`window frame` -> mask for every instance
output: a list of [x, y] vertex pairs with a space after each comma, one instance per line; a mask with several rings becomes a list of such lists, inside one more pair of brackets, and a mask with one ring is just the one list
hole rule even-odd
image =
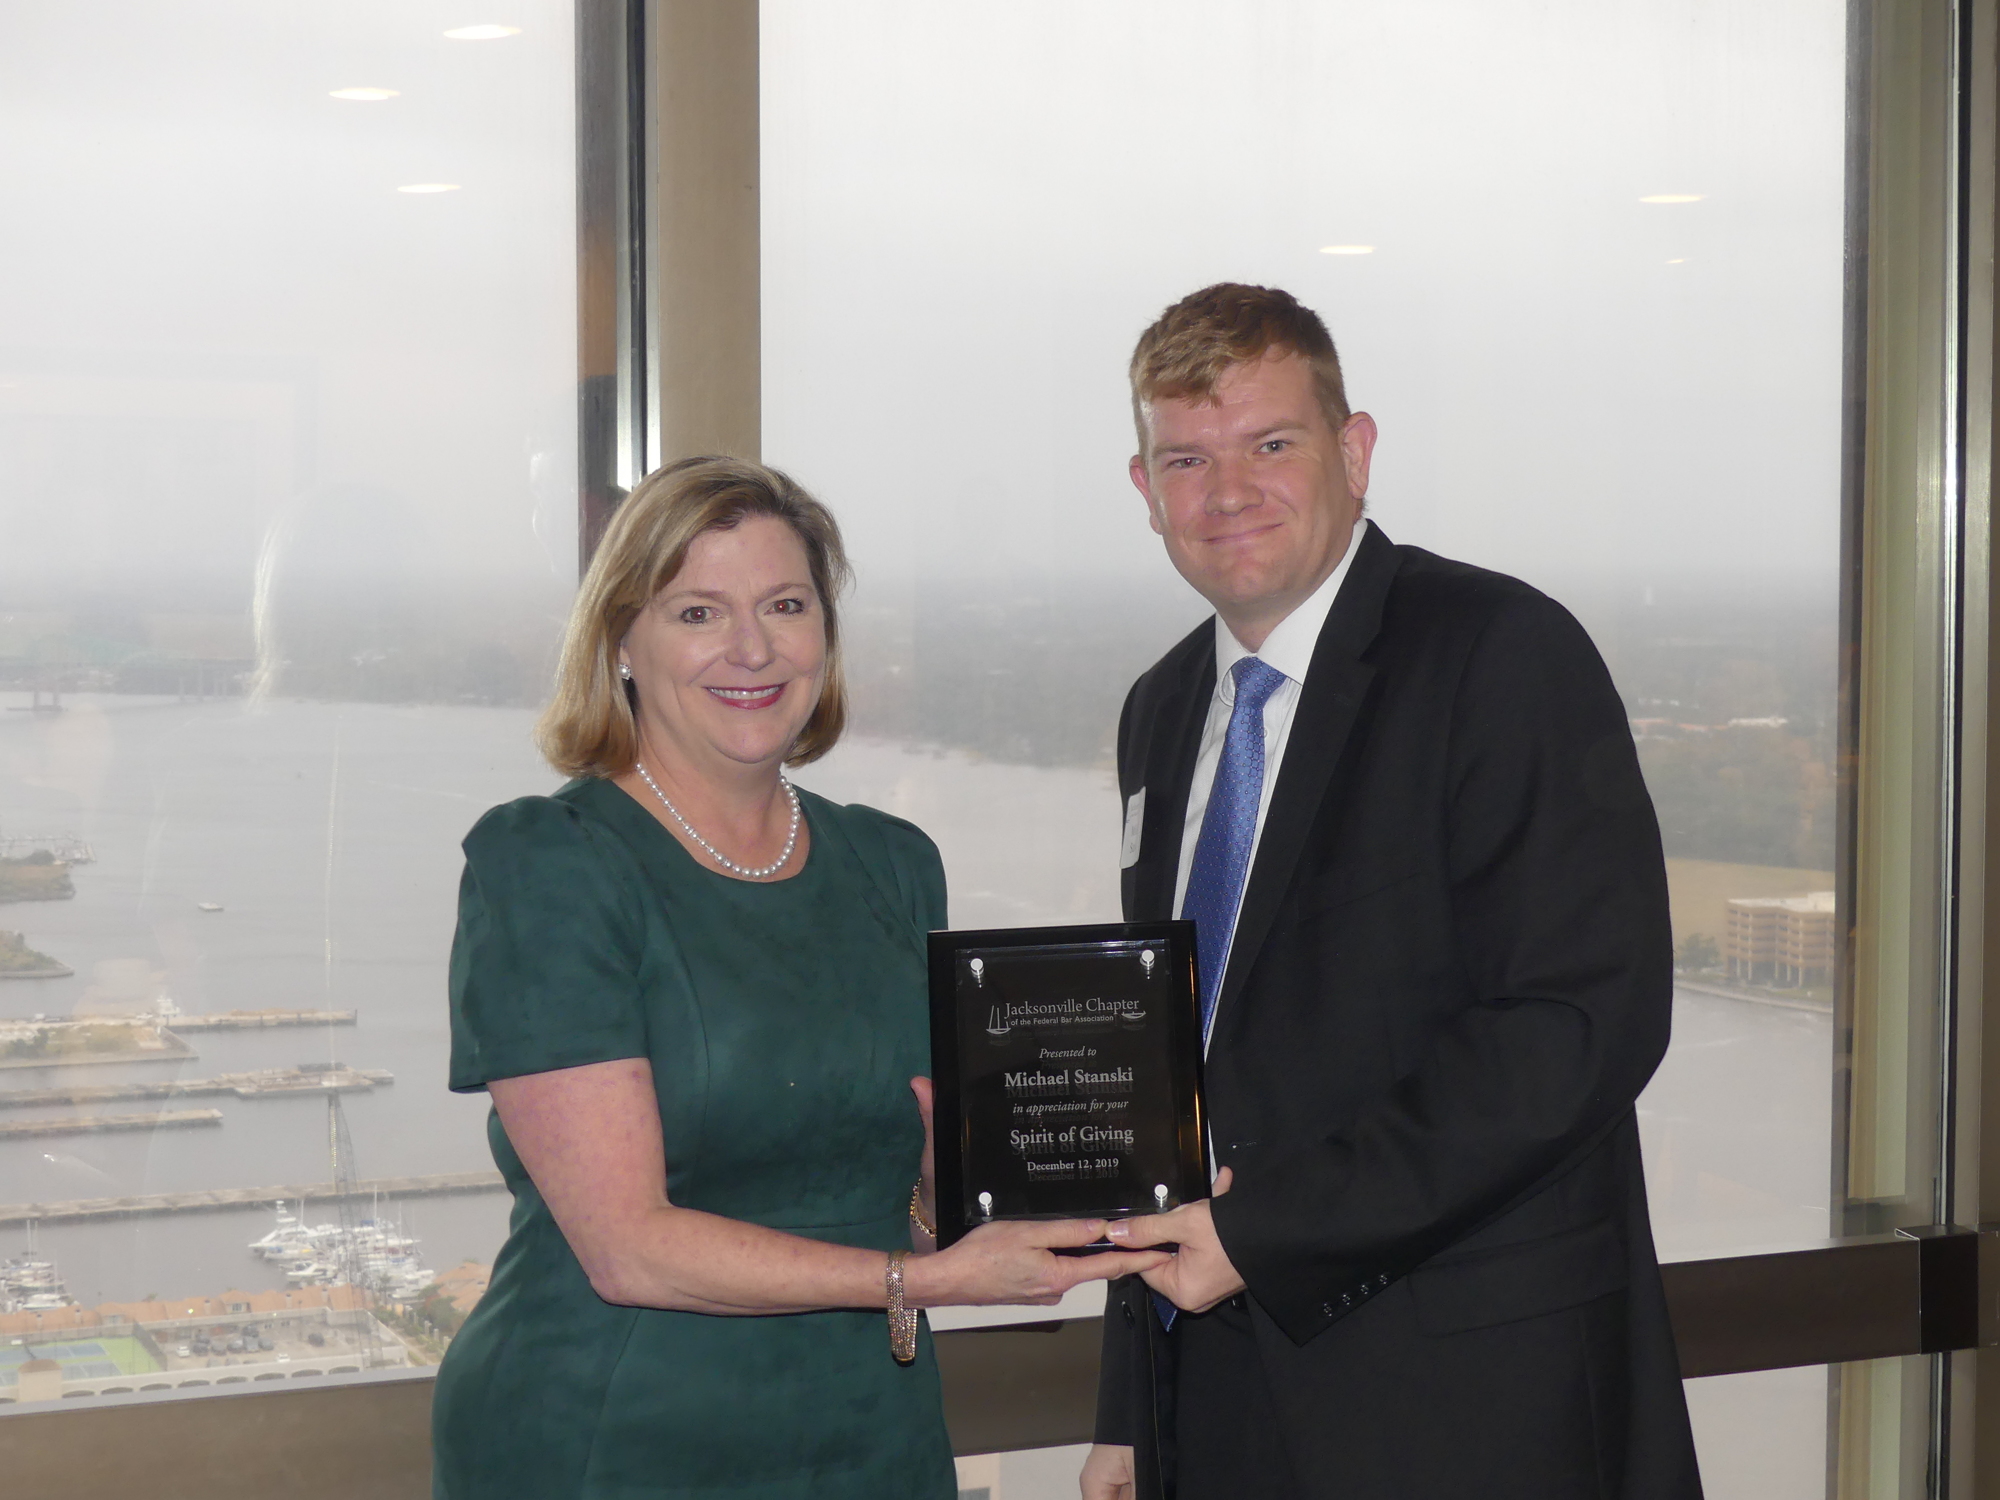
[[[1687, 1376], [1844, 1364], [1837, 1377], [1829, 1494], [1867, 1494], [1849, 1436], [1872, 1397], [1851, 1362], [1914, 1355], [1928, 1375], [1894, 1416], [1911, 1485], [1937, 1496], [2000, 1495], [2000, 1026], [1984, 1024], [2000, 956], [2000, 882], [1987, 888], [2000, 834], [1989, 822], [1994, 667], [1991, 508], [1994, 427], [1996, 93], [2000, 91], [2000, 0], [1851, 0], [1849, 327], [1845, 392], [1840, 912], [1848, 949], [1835, 1028], [1850, 1045], [1836, 1079], [1835, 1197], [1850, 1232], [1810, 1247], [1669, 1263], [1663, 1270]], [[582, 0], [578, 7], [579, 473], [582, 562], [622, 494], [665, 455], [717, 451], [755, 458], [759, 444], [757, 7], [738, 0]], [[107, 1398], [0, 1413], [0, 1464], [26, 1488], [102, 1490], [139, 1482], [206, 1496], [428, 1494], [428, 1370], [318, 1381], [311, 1389]], [[965, 1455], [1087, 1441], [1096, 1373], [1096, 1318], [949, 1331], [937, 1339], [955, 1448]], [[1897, 908], [1913, 918], [1892, 961], [1924, 1009], [1902, 1036], [1921, 1058], [1897, 1094], [1850, 1039], [1882, 1015], [1854, 959]], [[1900, 1102], [1931, 1180], [1893, 1203], [1855, 1206], [1857, 1087]], [[1936, 687], [1934, 705], [1900, 762], [1866, 752], [1888, 717], [1922, 708], [1922, 694], [1884, 694], [1879, 677], [1889, 663], [1915, 663]], [[1901, 809], [1908, 854], [1889, 886], [1876, 863], [1885, 799]], [[1911, 445], [1888, 456], [1892, 425]]]

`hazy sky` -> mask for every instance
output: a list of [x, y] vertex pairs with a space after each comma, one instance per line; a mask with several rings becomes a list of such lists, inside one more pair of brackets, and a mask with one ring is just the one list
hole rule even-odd
[[[367, 544], [415, 551], [424, 571], [504, 577], [573, 570], [575, 334], [571, 6], [558, 0], [505, 0], [515, 36], [458, 42], [443, 34], [486, 11], [458, 0], [105, 0], [7, 0], [0, 16], [0, 428], [0, 529], [14, 544], [0, 565], [47, 577], [85, 564], [90, 587], [114, 587], [144, 573], [223, 565], [243, 581], [274, 519], [366, 492], [401, 518], [396, 534]], [[363, 103], [331, 96], [354, 86], [394, 90], [395, 98]], [[552, 548], [536, 542], [537, 506], [559, 521]], [[402, 193], [419, 184], [453, 185], [450, 192]]]
[[[1431, 0], [1008, 0], [763, 0], [765, 452], [825, 494], [849, 525], [864, 581], [969, 573], [1169, 576], [1123, 471], [1132, 444], [1122, 370], [1134, 336], [1172, 298], [1217, 278], [1278, 282], [1325, 313], [1345, 354], [1352, 396], [1383, 428], [1372, 506], [1391, 535], [1544, 580], [1589, 573], [1643, 581], [1718, 570], [1757, 579], [1831, 578], [1836, 552], [1843, 7], [1839, 0]], [[209, 564], [241, 576], [277, 517], [360, 493], [402, 518], [397, 566], [555, 582], [569, 566], [575, 401], [570, 6], [554, 0], [10, 1], [0, 18], [0, 519], [15, 569], [86, 558], [96, 578]], [[520, 27], [500, 42], [451, 42], [442, 32], [478, 20]], [[399, 91], [378, 104], [329, 97], [357, 84]]]
[[[1605, 572], [1641, 580], [1712, 569], [1758, 579], [1832, 576], [1837, 554], [1844, 5], [1838, 0], [1434, 0], [1420, 5], [1378, 0], [1010, 0], [1006, 5], [884, 0], [763, 0], [766, 455], [826, 492], [876, 569], [1165, 570], [1123, 470], [1132, 445], [1122, 370], [1140, 328], [1178, 295], [1221, 278], [1282, 284], [1323, 312], [1342, 351], [1352, 398], [1382, 426], [1372, 506], [1392, 536], [1533, 577]], [[1693, 204], [1642, 204], [1656, 194], [1701, 195]], [[1374, 246], [1368, 255], [1324, 255], [1327, 245]]]

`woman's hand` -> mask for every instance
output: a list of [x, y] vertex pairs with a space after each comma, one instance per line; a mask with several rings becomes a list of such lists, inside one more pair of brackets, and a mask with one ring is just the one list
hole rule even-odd
[[911, 1306], [928, 1307], [955, 1305], [1055, 1305], [1074, 1285], [1145, 1272], [1166, 1264], [1172, 1257], [1163, 1251], [1105, 1251], [1081, 1257], [1053, 1254], [1054, 1249], [1088, 1245], [1105, 1237], [1106, 1220], [1058, 1220], [1054, 1221], [1003, 1221], [979, 1226], [949, 1248], [906, 1266], [906, 1297]]
[[[937, 1222], [934, 1131], [933, 1121], [934, 1089], [929, 1077], [919, 1076], [910, 1079], [910, 1086], [918, 1105], [924, 1129], [924, 1143], [921, 1161], [919, 1191], [925, 1218], [934, 1226]], [[929, 1253], [936, 1248], [934, 1237], [927, 1235], [913, 1222], [912, 1227], [912, 1244], [918, 1253]]]

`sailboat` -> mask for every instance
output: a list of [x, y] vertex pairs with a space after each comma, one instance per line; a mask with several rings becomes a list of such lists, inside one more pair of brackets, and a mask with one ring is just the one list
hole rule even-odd
[[275, 1227], [245, 1247], [282, 1270], [287, 1282], [294, 1285], [326, 1285], [346, 1280], [394, 1300], [407, 1301], [436, 1279], [417, 1253], [418, 1243], [401, 1222], [383, 1218], [379, 1192], [375, 1194], [370, 1216], [354, 1222], [343, 1212], [343, 1223], [307, 1226], [302, 1222], [303, 1202], [295, 1210], [282, 1200], [275, 1203]]
[[0, 1262], [0, 1311], [50, 1311], [74, 1305], [74, 1298], [69, 1295], [53, 1258], [39, 1255], [36, 1242], [36, 1220], [28, 1222], [28, 1243], [25, 1253]]

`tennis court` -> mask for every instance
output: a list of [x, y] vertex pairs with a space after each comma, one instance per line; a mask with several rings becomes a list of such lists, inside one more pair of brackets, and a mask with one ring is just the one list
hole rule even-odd
[[63, 1380], [84, 1380], [143, 1374], [163, 1368], [138, 1338], [120, 1335], [68, 1341], [35, 1341], [0, 1346], [0, 1386], [17, 1385], [19, 1366], [31, 1359], [54, 1359], [62, 1365]]

